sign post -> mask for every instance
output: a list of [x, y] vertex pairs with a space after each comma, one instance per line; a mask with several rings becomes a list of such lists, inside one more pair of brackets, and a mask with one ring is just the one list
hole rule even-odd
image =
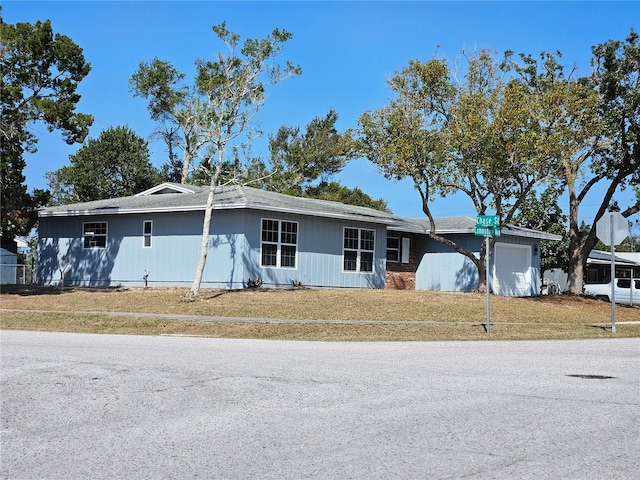
[[[611, 302], [611, 319], [612, 333], [616, 332], [615, 284], [616, 286], [615, 271], [615, 246], [621, 243], [627, 236], [629, 231], [628, 222], [624, 216], [618, 212], [608, 212], [601, 217], [596, 224], [596, 229], [597, 237], [607, 246], [611, 246], [611, 294], [610, 298]], [[633, 277], [630, 282], [633, 284]]]
[[486, 261], [485, 259], [486, 267], [486, 332], [489, 336], [490, 332], [490, 267], [489, 269], [490, 261], [490, 236], [485, 237], [486, 249]]
[[485, 267], [486, 265], [486, 325], [485, 329], [487, 334], [490, 334], [490, 267], [490, 238], [499, 238], [501, 233], [500, 228], [500, 217], [496, 215], [479, 215], [477, 218], [475, 228], [475, 236], [481, 236], [485, 238], [486, 250]]

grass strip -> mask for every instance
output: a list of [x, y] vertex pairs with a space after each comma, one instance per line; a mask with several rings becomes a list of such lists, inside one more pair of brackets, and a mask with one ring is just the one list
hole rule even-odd
[[[491, 335], [486, 334], [482, 323], [450, 323], [417, 322], [398, 324], [391, 324], [383, 322], [368, 324], [340, 324], [253, 322], [206, 322], [195, 320], [175, 320], [150, 316], [119, 316], [97, 313], [56, 313], [36, 311], [28, 312], [4, 313], [0, 320], [0, 329], [11, 329], [109, 334], [156, 335], [181, 335], [226, 338], [323, 341], [434, 341], [457, 340], [552, 340], [612, 338], [610, 328], [605, 325], [565, 323], [554, 323], [550, 324], [528, 323], [523, 324], [492, 322]], [[640, 337], [640, 324], [630, 324], [618, 323], [615, 338]]]

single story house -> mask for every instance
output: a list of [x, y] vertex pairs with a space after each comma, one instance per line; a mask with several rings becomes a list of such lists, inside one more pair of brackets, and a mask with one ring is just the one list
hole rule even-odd
[[[413, 288], [435, 290], [470, 291], [477, 285], [477, 272], [473, 264], [464, 257], [429, 239], [424, 221], [404, 218], [372, 209], [333, 202], [289, 196], [244, 186], [219, 187], [215, 197], [208, 256], [202, 284], [206, 288], [244, 288], [250, 280], [261, 279], [264, 286], [289, 286], [293, 284], [312, 287], [353, 288]], [[88, 286], [144, 285], [165, 286], [190, 286], [198, 262], [208, 187], [164, 183], [134, 196], [44, 208], [39, 213], [39, 242], [38, 283], [48, 285], [61, 283]], [[529, 230], [506, 227], [495, 246], [496, 256], [505, 258], [491, 263], [498, 279], [494, 284], [495, 292], [504, 295], [536, 295], [539, 291], [539, 240], [555, 236]], [[451, 236], [476, 252], [480, 250], [482, 238], [473, 236], [475, 219], [438, 219], [438, 233]]]

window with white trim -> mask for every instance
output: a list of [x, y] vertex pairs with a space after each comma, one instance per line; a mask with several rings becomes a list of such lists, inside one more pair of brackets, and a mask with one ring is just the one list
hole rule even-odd
[[107, 222], [88, 222], [83, 224], [83, 248], [106, 248], [107, 238]]
[[144, 220], [143, 223], [143, 248], [151, 248], [152, 244], [153, 222], [150, 220]]
[[369, 273], [373, 272], [374, 268], [375, 230], [352, 228], [344, 228], [343, 247], [343, 270], [349, 272], [364, 272]]
[[296, 268], [297, 250], [298, 222], [294, 222], [269, 219], [262, 219], [261, 234], [261, 267]]

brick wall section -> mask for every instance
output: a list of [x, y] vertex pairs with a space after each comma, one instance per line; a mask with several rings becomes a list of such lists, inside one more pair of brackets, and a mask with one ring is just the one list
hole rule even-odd
[[393, 262], [387, 261], [386, 280], [386, 288], [390, 289], [409, 290], [415, 290], [415, 279], [418, 261], [416, 257], [416, 239], [414, 234], [404, 234], [393, 232], [388, 232], [388, 236], [401, 238], [406, 237], [410, 237], [409, 263]]
[[387, 270], [386, 275], [386, 284], [385, 288], [389, 289], [404, 290], [415, 290], [415, 272], [395, 272]]

